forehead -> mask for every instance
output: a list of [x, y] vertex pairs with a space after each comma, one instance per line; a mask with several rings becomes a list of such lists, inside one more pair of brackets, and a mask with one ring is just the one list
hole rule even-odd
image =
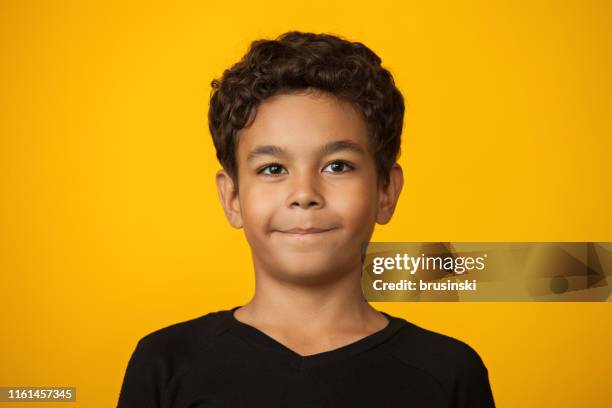
[[295, 153], [313, 151], [322, 145], [337, 140], [349, 140], [363, 146], [364, 150], [368, 150], [368, 127], [358, 110], [349, 102], [339, 99], [331, 94], [322, 92], [287, 94], [276, 95], [262, 102], [257, 109], [254, 120], [238, 133], [238, 150], [239, 156], [244, 156], [252, 149], [260, 145], [277, 145]]

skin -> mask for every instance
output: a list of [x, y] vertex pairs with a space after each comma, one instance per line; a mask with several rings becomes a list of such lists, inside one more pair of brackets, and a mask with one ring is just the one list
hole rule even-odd
[[261, 102], [253, 120], [239, 132], [237, 152], [239, 194], [230, 176], [223, 169], [217, 173], [216, 180], [219, 197], [228, 220], [234, 228], [243, 228], [251, 249], [255, 273], [255, 293], [248, 303], [235, 311], [236, 319], [252, 326], [281, 343], [299, 355], [306, 356], [340, 348], [383, 329], [389, 320], [364, 301], [360, 287], [361, 273], [360, 252], [361, 244], [370, 240], [376, 223], [385, 224], [391, 220], [403, 183], [402, 169], [396, 164], [391, 171], [389, 184], [385, 186], [378, 182], [375, 163], [369, 144], [367, 124], [353, 105], [322, 91], [308, 90], [300, 93], [277, 95]]

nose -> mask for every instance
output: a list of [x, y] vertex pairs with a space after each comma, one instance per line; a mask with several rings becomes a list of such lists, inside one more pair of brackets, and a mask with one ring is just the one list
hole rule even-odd
[[324, 198], [320, 191], [320, 187], [316, 177], [308, 174], [298, 175], [294, 175], [291, 185], [291, 190], [289, 195], [287, 198], [287, 203], [290, 208], [296, 208], [309, 209], [320, 208], [324, 206]]

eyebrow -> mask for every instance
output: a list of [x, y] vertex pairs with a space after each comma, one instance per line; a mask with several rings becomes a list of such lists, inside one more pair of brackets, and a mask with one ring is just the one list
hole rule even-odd
[[[320, 156], [324, 156], [341, 151], [351, 151], [361, 155], [365, 154], [364, 149], [358, 144], [349, 140], [340, 140], [325, 144], [319, 151]], [[263, 145], [257, 147], [250, 152], [247, 158], [247, 162], [252, 160], [259, 156], [268, 155], [280, 157], [289, 155], [286, 149], [276, 145]]]

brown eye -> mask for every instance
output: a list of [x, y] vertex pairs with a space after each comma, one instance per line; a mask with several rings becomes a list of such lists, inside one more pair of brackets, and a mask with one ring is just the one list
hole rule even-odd
[[349, 171], [353, 169], [354, 168], [347, 163], [343, 161], [335, 161], [331, 163], [324, 167], [323, 171], [325, 171], [333, 173], [341, 173]]
[[276, 175], [283, 174], [284, 169], [281, 165], [275, 164], [271, 164], [261, 169], [258, 173], [259, 174], [272, 175]]

